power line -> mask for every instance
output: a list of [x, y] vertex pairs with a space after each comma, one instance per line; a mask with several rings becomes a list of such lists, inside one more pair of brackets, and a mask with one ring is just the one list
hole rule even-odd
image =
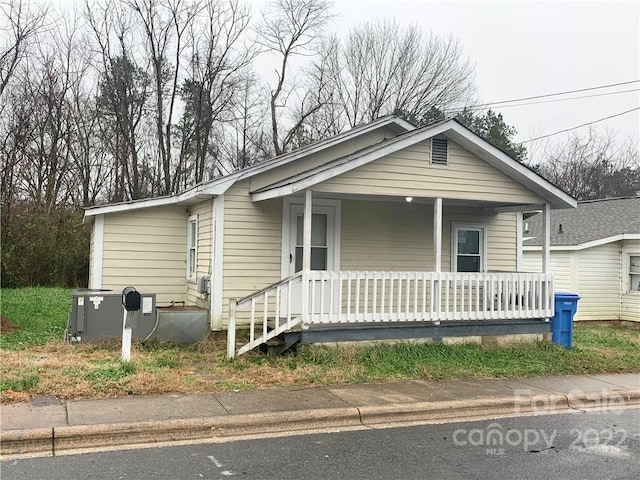
[[616, 114], [609, 116], [573, 127], [542, 136], [520, 142], [518, 142], [522, 144], [531, 142], [553, 136], [558, 134], [563, 133], [596, 123], [613, 118], [627, 114], [635, 111], [640, 110], [640, 106], [632, 109]]
[[481, 104], [473, 105], [451, 110], [453, 111], [481, 107], [503, 104], [536, 99], [569, 94], [614, 87], [640, 82], [640, 78], [639, 80], [628, 81], [592, 87], [560, 92], [540, 95], [533, 96], [501, 101], [492, 102]]
[[[544, 100], [535, 102], [520, 103], [511, 105], [503, 105], [500, 109], [522, 106], [550, 103], [572, 100], [590, 98], [620, 94], [640, 91], [640, 89], [629, 89], [620, 91], [597, 94], [588, 95], [566, 98], [548, 100]], [[471, 109], [476, 110], [472, 107], [467, 107], [470, 111]]]

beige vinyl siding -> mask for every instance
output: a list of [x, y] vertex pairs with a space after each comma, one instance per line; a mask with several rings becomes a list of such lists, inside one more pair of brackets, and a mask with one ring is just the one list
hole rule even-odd
[[223, 296], [223, 318], [225, 329], [228, 322], [228, 307], [230, 299], [241, 298], [280, 280], [281, 271], [282, 199], [277, 199], [256, 203], [251, 202], [249, 194], [249, 181], [243, 181], [236, 184], [225, 193], [224, 212], [224, 273]]
[[621, 298], [620, 285], [620, 247], [618, 242], [615, 242], [579, 251], [577, 270], [579, 285], [578, 293], [582, 296], [578, 306], [578, 311], [584, 309], [578, 319], [583, 320], [619, 320]]
[[[616, 320], [620, 318], [620, 306], [621, 302], [620, 287], [620, 255], [618, 241], [582, 250], [568, 251], [552, 250], [550, 270], [554, 277], [554, 291], [566, 291], [579, 294], [581, 298], [578, 304], [578, 310], [574, 318], [576, 320]], [[541, 272], [541, 250], [523, 252], [523, 266], [525, 271]]]
[[629, 321], [640, 322], [640, 292], [631, 292], [622, 296], [621, 303], [621, 314], [620, 319], [625, 321]]
[[314, 186], [314, 190], [330, 193], [365, 194], [423, 197], [441, 197], [445, 199], [467, 199], [471, 200], [528, 203], [545, 203], [542, 199], [509, 177], [453, 142], [449, 140], [449, 163], [447, 167], [430, 166], [430, 141], [423, 141], [390, 155], [381, 158]]
[[[350, 200], [342, 200], [341, 254], [341, 270], [401, 271], [433, 271], [433, 205], [401, 202], [381, 202]], [[444, 206], [443, 212], [442, 267], [443, 271], [451, 271], [451, 234], [454, 223], [484, 225], [487, 230], [487, 270], [515, 271], [516, 263], [516, 215], [511, 213], [487, 215], [479, 209]]]
[[102, 288], [120, 290], [129, 285], [136, 287], [141, 292], [156, 293], [158, 305], [167, 304], [172, 301], [185, 301], [186, 287], [186, 250], [187, 214], [184, 207], [165, 206], [119, 213], [105, 214], [104, 219], [104, 246]]
[[252, 178], [250, 188], [252, 192], [259, 189], [281, 180], [298, 174], [327, 163], [331, 161], [345, 156], [386, 139], [392, 138], [398, 135], [394, 131], [387, 127], [380, 128], [326, 149], [320, 152], [315, 153], [290, 163], [263, 173]]
[[[577, 276], [577, 271], [574, 267], [577, 263], [578, 252], [574, 251], [552, 251], [550, 259], [550, 272], [554, 277], [554, 289], [557, 291], [566, 291], [576, 293], [578, 289]], [[523, 251], [523, 272], [542, 272], [542, 252], [539, 250], [535, 251]]]
[[[208, 199], [200, 203], [191, 206], [189, 210], [189, 216], [197, 216], [198, 233], [197, 244], [196, 277], [206, 276], [211, 276], [212, 272], [211, 267], [211, 262], [212, 240], [213, 235], [212, 230], [212, 200]], [[187, 305], [195, 305], [202, 308], [209, 308], [209, 302], [210, 296], [206, 296], [202, 295], [197, 292], [197, 282], [193, 281], [187, 280]], [[185, 222], [185, 229], [188, 227]]]
[[429, 270], [433, 264], [433, 246], [432, 231], [433, 219], [432, 206], [410, 203], [343, 200], [341, 214], [342, 223], [341, 232], [341, 257], [340, 266], [341, 270], [397, 271]]

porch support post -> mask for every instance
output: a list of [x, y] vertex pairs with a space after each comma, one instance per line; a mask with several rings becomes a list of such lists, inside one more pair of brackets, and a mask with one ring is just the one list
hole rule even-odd
[[[442, 269], [441, 259], [442, 257], [442, 197], [435, 198], [434, 209], [433, 240], [434, 260], [434, 270], [436, 273], [440, 273]], [[436, 318], [434, 322], [437, 326], [440, 322], [441, 303], [440, 284], [439, 279], [436, 278], [434, 282], [434, 293], [433, 291], [434, 305], [431, 306]]]
[[442, 247], [442, 197], [435, 198], [434, 209], [433, 240], [434, 262], [434, 272], [441, 272], [442, 266], [441, 267]]
[[303, 260], [302, 265], [303, 275], [302, 279], [303, 283], [302, 294], [302, 319], [303, 323], [307, 321], [308, 317], [309, 301], [309, 279], [308, 273], [311, 267], [311, 237], [312, 215], [312, 190], [306, 190], [305, 193], [304, 214], [303, 221]]
[[542, 243], [542, 273], [549, 273], [550, 267], [550, 236], [551, 232], [550, 217], [550, 204], [544, 204], [542, 212], [543, 234]]
[[519, 211], [516, 214], [516, 235], [517, 241], [516, 264], [516, 272], [523, 272], [523, 212]]

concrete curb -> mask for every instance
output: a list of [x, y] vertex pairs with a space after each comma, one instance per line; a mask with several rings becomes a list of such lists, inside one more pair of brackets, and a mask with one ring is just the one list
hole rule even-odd
[[49, 428], [4, 431], [0, 433], [0, 455], [21, 455], [33, 453], [49, 453], [54, 455], [60, 451], [93, 448], [136, 445], [155, 443], [221, 438], [226, 437], [295, 431], [318, 428], [342, 428], [361, 425], [358, 408], [345, 408], [320, 409], [212, 417], [164, 421], [150, 421], [93, 425], [68, 426]]
[[621, 391], [611, 390], [602, 392], [590, 393], [583, 393], [571, 395], [567, 395], [567, 400], [569, 405], [572, 409], [576, 409], [588, 411], [599, 410], [607, 410], [620, 408], [626, 406], [631, 406], [640, 405], [640, 390], [631, 390]]
[[9, 455], [17, 455], [25, 453], [41, 453], [52, 452], [54, 447], [53, 428], [36, 428], [34, 429], [25, 429], [4, 431], [0, 432], [0, 456]]
[[[392, 424], [418, 422], [466, 420], [476, 418], [485, 417], [489, 415], [500, 415], [527, 414], [541, 412], [537, 402], [532, 402], [530, 397], [520, 398], [510, 397], [502, 397], [442, 402], [423, 402], [359, 407], [363, 425]], [[548, 405], [557, 406], [555, 411], [570, 410], [566, 397], [562, 395], [546, 395], [536, 398]]]
[[400, 403], [354, 407], [275, 412], [163, 421], [151, 421], [14, 430], [0, 432], [0, 456], [18, 456], [30, 454], [55, 454], [62, 451], [173, 442], [309, 430], [444, 421], [469, 420], [491, 416], [540, 415], [580, 410], [588, 411], [617, 409], [623, 407], [640, 405], [640, 390], [626, 391], [608, 391], [570, 395], [559, 394], [517, 397], [512, 396], [440, 402]]

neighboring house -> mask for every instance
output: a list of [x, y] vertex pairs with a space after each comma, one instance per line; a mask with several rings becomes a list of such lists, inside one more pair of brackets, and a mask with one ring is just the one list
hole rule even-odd
[[[579, 202], [577, 209], [557, 210], [551, 213], [551, 271], [554, 275], [556, 289], [577, 293], [581, 296], [575, 320], [619, 320], [640, 322], [640, 197], [595, 200]], [[541, 272], [540, 255], [541, 214], [525, 220], [524, 270], [534, 272]]]
[[[380, 326], [407, 324], [434, 327], [427, 336], [549, 332], [545, 320], [552, 315], [552, 275], [520, 275], [522, 212], [536, 209], [545, 211], [576, 207], [573, 198], [452, 119], [418, 129], [396, 116], [389, 116], [246, 169], [197, 186], [179, 195], [88, 208], [84, 219], [93, 222], [90, 264], [90, 288], [120, 289], [132, 284], [142, 291], [156, 293], [159, 306], [179, 302], [209, 310], [212, 331], [231, 329], [231, 343], [236, 325], [251, 326], [251, 341], [245, 350], [296, 326], [307, 336], [318, 325], [337, 330], [353, 322], [373, 329], [334, 338], [401, 337], [416, 333], [383, 332]], [[204, 276], [210, 278], [210, 289], [205, 288]], [[549, 248], [540, 255], [548, 260]]]

